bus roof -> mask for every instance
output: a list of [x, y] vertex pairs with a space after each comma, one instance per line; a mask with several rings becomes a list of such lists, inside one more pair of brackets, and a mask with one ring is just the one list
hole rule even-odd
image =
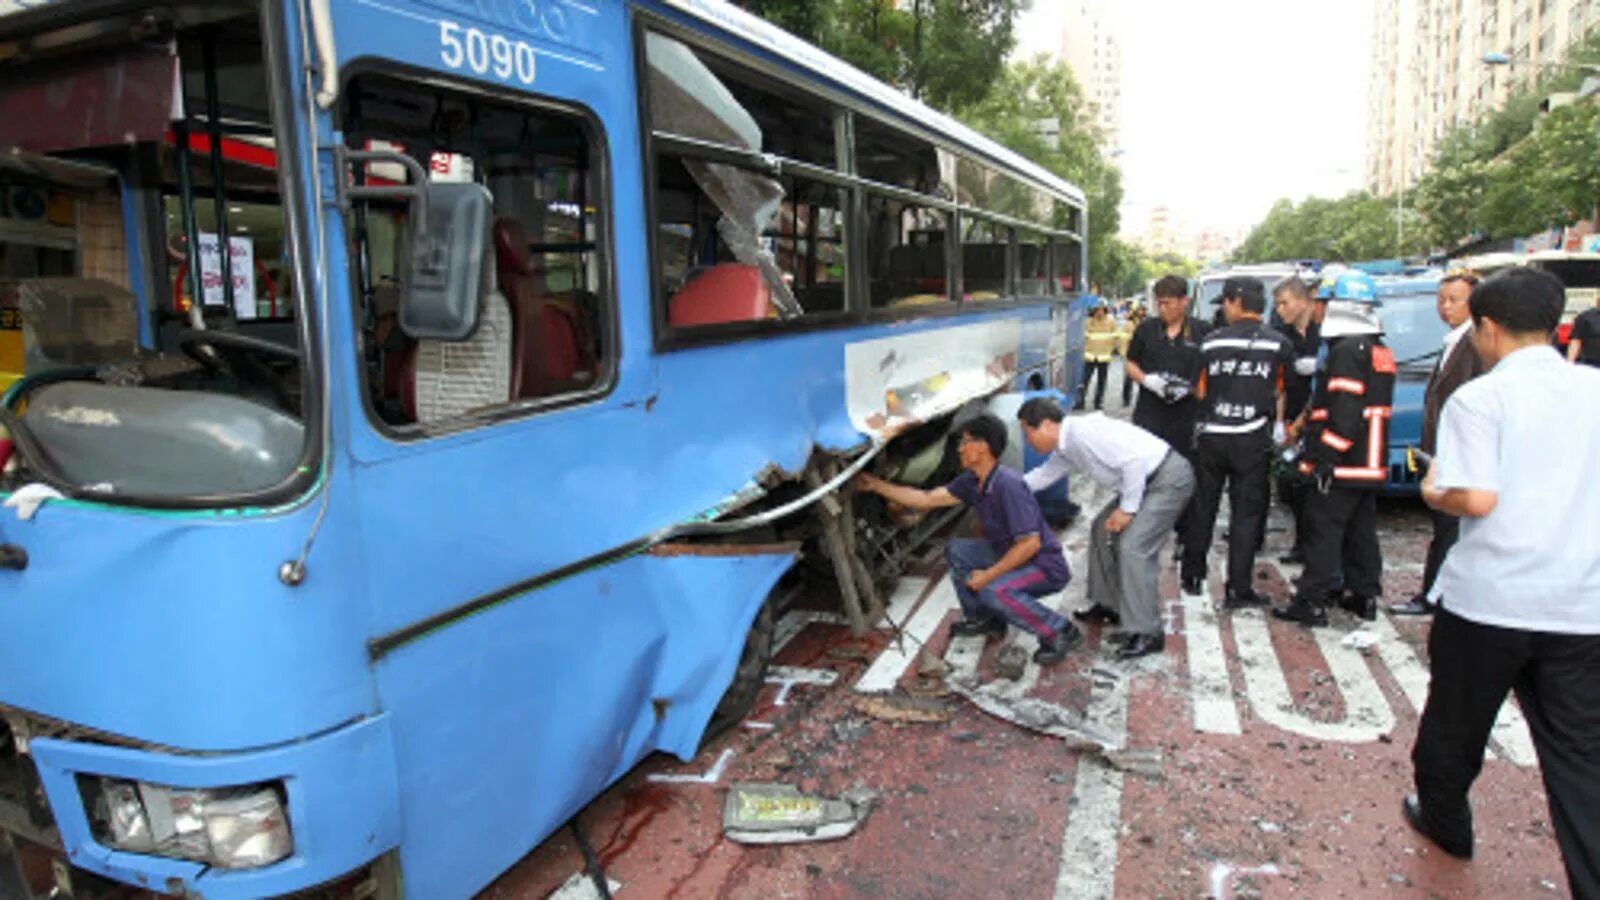
[[774, 25], [723, 0], [657, 0], [664, 5], [682, 12], [731, 36], [744, 40], [802, 68], [818, 78], [832, 82], [886, 110], [914, 123], [925, 123], [935, 131], [981, 154], [996, 163], [1081, 206], [1085, 204], [1085, 195], [1079, 187], [950, 117], [907, 96], [855, 67], [788, 33]]

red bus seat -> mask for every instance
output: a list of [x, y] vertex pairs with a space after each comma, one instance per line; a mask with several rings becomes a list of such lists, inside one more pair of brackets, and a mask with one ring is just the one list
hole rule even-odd
[[712, 267], [693, 279], [669, 301], [668, 324], [672, 327], [685, 327], [741, 321], [752, 321], [768, 318], [771, 313], [771, 298], [770, 289], [757, 266], [735, 263], [723, 263]]

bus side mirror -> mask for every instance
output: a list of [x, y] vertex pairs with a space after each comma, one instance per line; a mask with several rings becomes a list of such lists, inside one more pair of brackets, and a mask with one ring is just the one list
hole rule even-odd
[[429, 183], [425, 190], [426, 201], [422, 210], [413, 209], [412, 252], [401, 267], [401, 294], [397, 321], [404, 333], [416, 339], [463, 341], [475, 332], [483, 302], [491, 287], [487, 259], [492, 221], [492, 197], [483, 185], [467, 183]]
[[[398, 323], [403, 332], [414, 339], [464, 341], [476, 330], [483, 301], [491, 289], [490, 269], [486, 264], [492, 224], [492, 199], [486, 187], [469, 183], [431, 183], [420, 163], [403, 153], [386, 150], [352, 150], [342, 145], [336, 148], [341, 176], [338, 183], [340, 208], [348, 213], [352, 201], [378, 199], [408, 201], [409, 243], [400, 271], [401, 284]], [[350, 177], [352, 163], [384, 162], [400, 166], [409, 176], [407, 183], [355, 184]]]

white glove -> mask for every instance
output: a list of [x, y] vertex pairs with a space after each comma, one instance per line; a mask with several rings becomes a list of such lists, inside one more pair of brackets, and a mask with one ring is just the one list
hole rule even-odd
[[1274, 423], [1273, 427], [1272, 438], [1275, 445], [1281, 446], [1287, 443], [1287, 433], [1285, 425], [1280, 421]]
[[1317, 358], [1313, 356], [1307, 356], [1298, 358], [1294, 361], [1294, 371], [1299, 375], [1308, 377], [1315, 374], [1317, 367]]
[[1167, 385], [1167, 381], [1165, 377], [1157, 373], [1146, 373], [1142, 383], [1144, 387], [1159, 396], [1163, 396]]

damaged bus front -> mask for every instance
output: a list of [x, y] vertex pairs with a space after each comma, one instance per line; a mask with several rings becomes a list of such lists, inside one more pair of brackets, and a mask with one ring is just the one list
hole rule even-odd
[[864, 466], [928, 484], [953, 475], [952, 422], [1031, 390], [1071, 390], [1081, 349], [1084, 199], [1076, 187], [720, 0], [640, 2], [0, 0], [0, 494], [0, 896], [94, 896], [131, 887], [178, 896], [467, 896], [482, 888], [653, 751], [692, 757], [707, 735], [748, 711], [761, 687], [779, 605], [799, 592], [836, 597], [858, 630], [879, 618], [882, 583], [949, 522], [909, 520], [839, 489]]

